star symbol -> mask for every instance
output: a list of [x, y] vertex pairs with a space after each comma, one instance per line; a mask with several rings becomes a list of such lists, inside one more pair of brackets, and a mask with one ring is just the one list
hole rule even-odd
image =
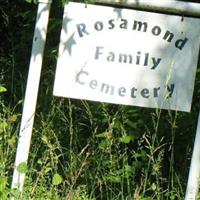
[[72, 49], [73, 45], [77, 44], [74, 38], [75, 33], [73, 33], [68, 39], [65, 43], [64, 46], [64, 50], [63, 51], [67, 50], [69, 53], [70, 56], [72, 52]]
[[66, 16], [63, 18], [63, 28], [66, 33], [68, 32], [68, 26], [69, 22], [73, 21], [72, 20], [72, 19]]

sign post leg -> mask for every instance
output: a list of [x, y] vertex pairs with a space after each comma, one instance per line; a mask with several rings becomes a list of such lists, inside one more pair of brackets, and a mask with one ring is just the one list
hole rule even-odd
[[25, 164], [27, 163], [30, 146], [33, 125], [35, 113], [39, 85], [41, 73], [43, 55], [44, 47], [46, 39], [47, 29], [48, 22], [51, 3], [51, 0], [39, 0], [37, 15], [33, 41], [31, 57], [30, 61], [28, 78], [27, 82], [25, 98], [21, 123], [19, 136], [16, 156], [15, 161], [15, 165], [12, 182], [12, 188], [16, 188], [22, 192], [25, 178], [25, 173], [19, 172], [17, 168], [21, 163]]
[[200, 180], [200, 143], [199, 145], [200, 139], [200, 112], [199, 114], [198, 123], [197, 127], [195, 140], [194, 144], [192, 157], [191, 164], [190, 168], [188, 181], [187, 186], [185, 198], [185, 200], [195, 200], [197, 197]]

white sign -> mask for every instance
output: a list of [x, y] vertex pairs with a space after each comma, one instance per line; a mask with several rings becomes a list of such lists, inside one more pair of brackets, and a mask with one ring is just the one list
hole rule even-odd
[[63, 23], [54, 89], [54, 95], [59, 96], [120, 104], [141, 106], [145, 107], [169, 109], [184, 111], [190, 111], [191, 106], [198, 55], [200, 35], [200, 20], [196, 18], [192, 18], [139, 11], [134, 10], [92, 5], [87, 5], [79, 3], [70, 3], [65, 6], [63, 19]]

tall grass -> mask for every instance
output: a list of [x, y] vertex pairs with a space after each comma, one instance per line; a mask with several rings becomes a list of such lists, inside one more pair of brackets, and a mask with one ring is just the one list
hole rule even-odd
[[[183, 199], [185, 179], [176, 169], [174, 145], [178, 114], [174, 112], [157, 110], [152, 110], [123, 106], [112, 105], [82, 101], [53, 98], [49, 103], [48, 112], [41, 111], [37, 113], [34, 127], [24, 191], [21, 196], [17, 191], [10, 190], [10, 183], [12, 176], [13, 164], [15, 155], [17, 138], [20, 120], [20, 113], [16, 113], [14, 109], [8, 108], [1, 99], [0, 142], [0, 171], [1, 175], [0, 184], [0, 199], [7, 199], [11, 196], [15, 196], [15, 199], [50, 199], [54, 200], [58, 199], [71, 200], [116, 200], [179, 199]], [[168, 138], [164, 135], [168, 133]]]
[[42, 73], [41, 84], [34, 126], [28, 165], [22, 165], [18, 170], [26, 172], [26, 179], [23, 193], [10, 189], [19, 130], [25, 81], [30, 54], [32, 35], [34, 24], [34, 15], [35, 7], [29, 4], [24, 5], [20, 0], [1, 8], [7, 13], [12, 13], [15, 21], [12, 25], [12, 32], [8, 34], [8, 40], [13, 42], [10, 46], [5, 40], [0, 59], [0, 188], [0, 200], [6, 200], [12, 197], [21, 200], [136, 200], [183, 200], [192, 148], [191, 143], [195, 132], [198, 104], [200, 77], [197, 78], [197, 87], [194, 97], [194, 105], [192, 114], [168, 111], [117, 105], [52, 97], [52, 85], [54, 77], [54, 69], [57, 53], [57, 48], [63, 8], [60, 8], [59, 1], [53, 1], [52, 11], [54, 16], [50, 18], [49, 33], [53, 39], [47, 41], [46, 56], [44, 60], [44, 68]]

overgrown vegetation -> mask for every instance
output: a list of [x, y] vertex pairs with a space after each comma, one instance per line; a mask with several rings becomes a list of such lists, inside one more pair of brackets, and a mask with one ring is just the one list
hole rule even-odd
[[15, 199], [50, 200], [147, 200], [153, 199], [158, 200], [164, 199], [168, 200], [183, 199], [185, 190], [190, 162], [199, 106], [199, 88], [200, 84], [199, 69], [197, 74], [195, 91], [191, 113], [183, 113], [179, 112], [108, 104], [77, 100], [58, 98], [52, 96], [52, 91], [62, 17], [62, 2], [54, 1], [52, 6], [47, 43], [46, 47], [38, 102], [28, 166], [22, 166], [18, 169], [27, 173], [23, 194], [10, 189], [18, 136], [29, 62], [36, 10], [36, 5], [17, 0], [11, 3], [5, 0], [1, 5], [0, 10], [1, 27], [0, 32], [1, 36], [0, 59], [0, 188], [0, 199], [5, 200], [15, 196]]

